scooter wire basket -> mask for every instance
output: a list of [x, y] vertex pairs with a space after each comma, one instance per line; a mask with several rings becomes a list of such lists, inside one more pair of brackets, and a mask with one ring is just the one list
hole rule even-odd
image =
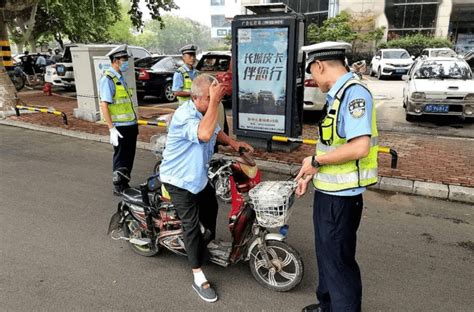
[[260, 183], [249, 191], [249, 196], [252, 202], [258, 224], [263, 227], [270, 228], [280, 227], [286, 224], [290, 214], [290, 208], [294, 201], [294, 197], [296, 186], [296, 182], [290, 181], [266, 181]]
[[152, 152], [155, 156], [158, 156], [162, 154], [166, 144], [167, 135], [165, 134], [160, 134], [158, 135], [153, 135], [150, 139], [150, 141]]

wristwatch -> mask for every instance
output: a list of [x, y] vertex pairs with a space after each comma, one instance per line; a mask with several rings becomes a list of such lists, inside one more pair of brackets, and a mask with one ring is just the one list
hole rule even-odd
[[314, 168], [318, 168], [322, 165], [316, 160], [316, 156], [314, 155], [313, 155], [311, 160], [311, 164]]

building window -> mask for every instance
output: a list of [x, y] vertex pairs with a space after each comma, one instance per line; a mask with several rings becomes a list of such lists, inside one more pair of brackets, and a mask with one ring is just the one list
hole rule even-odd
[[229, 22], [225, 19], [225, 15], [211, 15], [211, 27], [230, 27], [230, 22]]
[[329, 0], [270, 0], [269, 3], [283, 3], [295, 11], [299, 13], [308, 13], [324, 11], [328, 11], [329, 4]]
[[211, 0], [211, 6], [224, 6], [225, 4], [225, 0]]
[[409, 34], [420, 32], [426, 34], [431, 34], [435, 32], [439, 1], [433, 0], [386, 0], [385, 14], [388, 20], [389, 27], [388, 28], [389, 33], [388, 40]]

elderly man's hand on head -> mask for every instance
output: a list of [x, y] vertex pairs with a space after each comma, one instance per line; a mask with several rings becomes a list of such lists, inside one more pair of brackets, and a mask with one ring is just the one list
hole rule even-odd
[[223, 85], [217, 82], [219, 81], [215, 80], [214, 80], [213, 84], [212, 82], [209, 88], [210, 102], [216, 104], [220, 103], [221, 100], [225, 93], [225, 89]]

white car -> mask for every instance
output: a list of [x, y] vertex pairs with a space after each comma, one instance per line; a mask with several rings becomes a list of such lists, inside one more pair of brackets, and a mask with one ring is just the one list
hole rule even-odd
[[423, 50], [420, 56], [421, 57], [425, 56], [426, 57], [457, 57], [457, 56], [456, 52], [449, 48], [428, 48]]
[[321, 111], [325, 104], [326, 98], [326, 94], [322, 92], [312, 78], [311, 74], [305, 73], [304, 90], [304, 102], [303, 109], [311, 111]]
[[45, 70], [45, 74], [44, 78], [45, 82], [47, 82], [53, 85], [53, 86], [64, 87], [65, 87], [56, 71], [56, 65], [54, 64], [52, 65], [46, 66]]
[[413, 59], [408, 52], [404, 49], [381, 49], [376, 53], [371, 62], [370, 73], [371, 76], [376, 75], [378, 79], [382, 79], [385, 77], [398, 77], [400, 78], [407, 73], [413, 63]]
[[[74, 69], [73, 68], [72, 57], [70, 49], [78, 45], [68, 45], [65, 49], [62, 61], [57, 63], [55, 68], [58, 76], [61, 81], [62, 86], [67, 89], [74, 89], [75, 87]], [[135, 60], [145, 57], [151, 56], [151, 53], [145, 49], [141, 47], [133, 46], [128, 46], [129, 52]], [[111, 45], [111, 49], [115, 47], [117, 45]]]
[[407, 81], [403, 91], [403, 105], [406, 110], [406, 121], [414, 121], [417, 116], [426, 115], [451, 115], [463, 117], [474, 117], [474, 85], [473, 74], [467, 63], [462, 59], [458, 58], [444, 57], [429, 58], [423, 57], [416, 61], [408, 74], [402, 78]]

